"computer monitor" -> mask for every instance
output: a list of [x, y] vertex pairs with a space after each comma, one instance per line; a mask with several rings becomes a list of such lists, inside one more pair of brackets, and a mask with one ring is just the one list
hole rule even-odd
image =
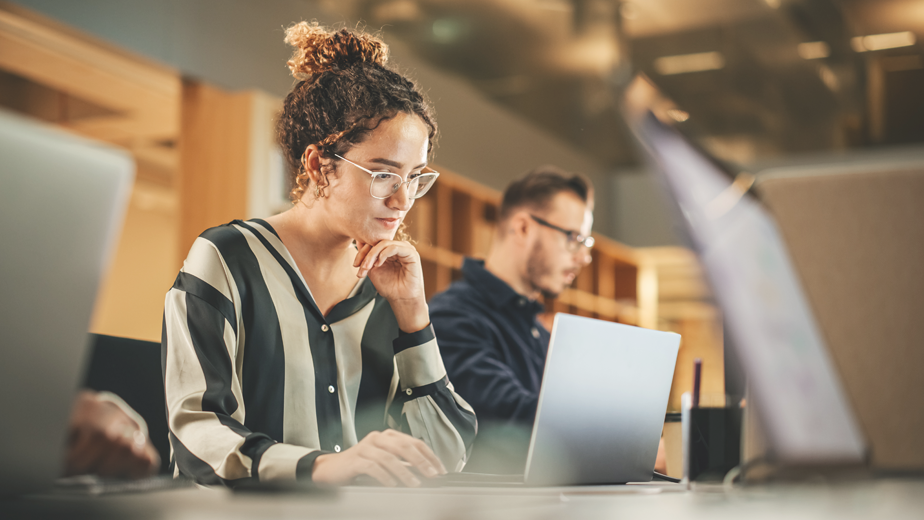
[[865, 461], [865, 443], [800, 282], [772, 216], [747, 190], [749, 183], [734, 182], [736, 178], [669, 124], [670, 101], [645, 77], [635, 77], [623, 96], [625, 117], [647, 163], [663, 184], [703, 265], [713, 293], [723, 313], [730, 340], [747, 375], [751, 398], [759, 411], [770, 454], [777, 462], [792, 465], [857, 464]]

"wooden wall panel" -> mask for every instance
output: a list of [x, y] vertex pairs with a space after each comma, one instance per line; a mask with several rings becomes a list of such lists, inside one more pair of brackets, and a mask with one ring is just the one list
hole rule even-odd
[[123, 51], [25, 9], [4, 2], [0, 11], [0, 68], [54, 89], [85, 100], [110, 110], [112, 115], [77, 119], [68, 124], [85, 135], [108, 141], [126, 144], [132, 139], [162, 140], [175, 138], [179, 125], [180, 79], [175, 71]]
[[185, 257], [196, 237], [207, 228], [226, 223], [234, 219], [246, 218], [248, 206], [247, 188], [249, 183], [251, 101], [249, 93], [229, 93], [214, 87], [192, 81], [185, 81], [183, 89], [182, 131], [180, 141], [180, 169], [179, 176], [180, 214], [179, 249], [181, 257]]
[[113, 260], [102, 280], [90, 326], [91, 332], [160, 341], [164, 296], [174, 280], [180, 264], [177, 251], [178, 201], [174, 181], [178, 164], [175, 144], [180, 131], [181, 80], [177, 72], [126, 52], [47, 18], [7, 2], [0, 2], [0, 104], [24, 114], [93, 139], [102, 140], [123, 147], [133, 155], [137, 165], [137, 175]]
[[112, 263], [101, 284], [90, 327], [91, 332], [160, 342], [165, 294], [172, 285], [181, 266], [177, 249], [178, 205], [174, 190], [138, 179], [135, 185]]

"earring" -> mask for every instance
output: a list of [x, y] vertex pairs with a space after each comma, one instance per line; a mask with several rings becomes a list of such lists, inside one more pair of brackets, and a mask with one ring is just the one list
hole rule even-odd
[[[320, 198], [324, 198], [325, 196], [323, 189], [329, 186], [329, 182], [326, 175], [322, 175], [317, 181], [314, 193], [316, 199]], [[319, 184], [322, 179], [325, 181], [325, 184]]]

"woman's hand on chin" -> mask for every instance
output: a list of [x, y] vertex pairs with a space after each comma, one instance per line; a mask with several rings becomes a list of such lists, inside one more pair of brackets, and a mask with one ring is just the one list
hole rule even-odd
[[420, 257], [414, 246], [405, 241], [383, 240], [374, 245], [367, 244], [357, 241], [358, 252], [353, 263], [354, 267], [358, 267], [357, 277], [369, 276], [379, 294], [388, 300], [397, 319], [400, 330], [411, 333], [424, 329], [429, 323], [428, 307], [426, 303]]

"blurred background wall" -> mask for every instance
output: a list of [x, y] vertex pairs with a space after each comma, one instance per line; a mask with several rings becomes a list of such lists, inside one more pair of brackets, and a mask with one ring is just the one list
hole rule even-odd
[[[316, 19], [324, 24], [354, 26], [357, 22], [336, 2], [273, 0], [262, 2], [247, 0], [170, 0], [154, 2], [139, 0], [92, 0], [77, 2], [65, 0], [24, 0], [16, 2], [125, 48], [176, 69], [184, 76], [201, 80], [231, 91], [258, 89], [282, 99], [295, 84], [285, 64], [292, 50], [283, 42], [284, 28], [294, 22]], [[392, 36], [386, 27], [383, 34], [391, 45], [392, 62], [418, 81], [434, 103], [440, 127], [440, 139], [435, 161], [496, 189], [502, 189], [511, 180], [540, 164], [554, 164], [589, 175], [600, 186], [607, 186], [606, 170], [598, 161], [479, 92], [464, 77], [438, 69], [417, 57], [412, 49]], [[612, 225], [603, 205], [595, 227], [602, 233], [612, 235]], [[379, 29], [367, 22], [370, 31]]]
[[597, 230], [632, 246], [652, 246], [678, 244], [655, 188], [641, 170], [613, 103], [611, 88], [629, 65], [650, 75], [683, 109], [684, 129], [717, 157], [751, 171], [769, 164], [800, 162], [804, 153], [818, 161], [843, 160], [884, 145], [917, 148], [924, 139], [924, 59], [920, 42], [924, 29], [924, 3], [918, 0], [497, 0], [267, 0], [167, 0], [156, 2], [137, 0], [15, 0], [20, 4], [207, 82], [232, 91], [257, 89], [282, 98], [293, 84], [284, 65], [289, 52], [282, 40], [283, 27], [294, 21], [316, 19], [324, 23], [381, 29], [393, 47], [394, 62], [418, 78], [436, 104], [443, 135], [436, 162], [496, 189], [537, 164], [547, 162], [586, 173], [621, 204], [598, 206]]

